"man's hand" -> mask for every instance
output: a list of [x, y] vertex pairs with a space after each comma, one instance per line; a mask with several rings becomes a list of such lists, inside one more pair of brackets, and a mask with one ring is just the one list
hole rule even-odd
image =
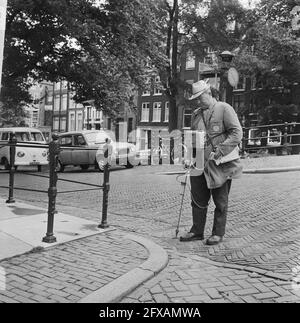
[[184, 160], [183, 164], [184, 168], [184, 169], [188, 169], [191, 168], [192, 164], [193, 163], [189, 160]]

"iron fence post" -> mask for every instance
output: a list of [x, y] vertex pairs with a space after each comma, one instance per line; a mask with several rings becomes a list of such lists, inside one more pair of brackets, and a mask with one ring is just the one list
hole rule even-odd
[[57, 143], [58, 137], [55, 135], [52, 136], [53, 140], [49, 144], [49, 178], [48, 201], [48, 215], [47, 228], [47, 232], [45, 237], [43, 237], [42, 241], [48, 243], [53, 243], [57, 241], [53, 233], [54, 219], [54, 215], [56, 212], [56, 208], [57, 184], [57, 159], [60, 149], [58, 142]]
[[288, 148], [288, 122], [285, 122], [284, 127], [284, 133], [283, 140], [284, 138], [283, 147], [283, 154], [286, 155], [289, 153]]
[[102, 213], [102, 217], [101, 224], [98, 225], [98, 228], [105, 228], [109, 227], [108, 223], [107, 222], [108, 200], [108, 195], [110, 188], [109, 178], [110, 172], [111, 157], [112, 151], [112, 145], [107, 141], [106, 145], [104, 147], [104, 156], [106, 160], [106, 162], [104, 167], [103, 184], [103, 192]]
[[243, 116], [242, 121], [242, 130], [243, 134], [242, 141], [242, 156], [245, 156], [246, 152], [246, 132], [245, 123], [245, 119]]
[[10, 161], [9, 166], [10, 164], [9, 183], [9, 196], [7, 201], [5, 202], [8, 203], [15, 203], [15, 200], [13, 196], [14, 194], [14, 184], [15, 164], [15, 160], [16, 148], [17, 140], [15, 134], [11, 134], [9, 141], [10, 147]]

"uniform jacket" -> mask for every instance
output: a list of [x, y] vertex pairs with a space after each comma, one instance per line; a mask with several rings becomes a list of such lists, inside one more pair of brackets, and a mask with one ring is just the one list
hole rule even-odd
[[206, 133], [206, 137], [204, 151], [204, 162], [205, 160], [204, 174], [209, 188], [213, 189], [221, 186], [225, 183], [227, 179], [236, 178], [240, 176], [242, 172], [242, 168], [240, 160], [231, 161], [217, 166], [213, 160], [209, 160], [209, 156], [214, 149], [219, 149], [223, 156], [228, 154], [242, 141], [242, 129], [236, 113], [230, 105], [224, 102], [219, 102], [213, 99], [213, 102], [209, 108], [205, 109], [200, 108], [195, 110], [192, 116], [192, 130], [201, 130]]

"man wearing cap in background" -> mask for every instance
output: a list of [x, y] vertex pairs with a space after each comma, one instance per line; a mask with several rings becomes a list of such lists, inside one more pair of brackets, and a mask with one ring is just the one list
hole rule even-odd
[[207, 239], [206, 244], [213, 245], [220, 243], [224, 237], [227, 216], [228, 202], [228, 197], [231, 185], [231, 179], [241, 176], [242, 168], [239, 158], [222, 164], [218, 164], [218, 160], [222, 157], [232, 153], [240, 143], [242, 139], [242, 129], [236, 113], [230, 105], [224, 102], [219, 102], [212, 96], [210, 86], [207, 81], [200, 80], [192, 85], [192, 95], [190, 99], [196, 103], [197, 107], [192, 116], [191, 130], [205, 131], [206, 136], [204, 150], [204, 171], [190, 176], [191, 187], [192, 211], [193, 225], [189, 232], [180, 237], [180, 241], [184, 241], [203, 240], [208, 204], [212, 195], [215, 206], [213, 227], [211, 236]]

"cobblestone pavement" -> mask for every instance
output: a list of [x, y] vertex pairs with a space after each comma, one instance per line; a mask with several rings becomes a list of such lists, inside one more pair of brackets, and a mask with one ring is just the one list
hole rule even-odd
[[[130, 170], [116, 169], [111, 172], [110, 183], [108, 223], [115, 227], [149, 237], [169, 252], [170, 262], [165, 270], [128, 297], [123, 301], [143, 302], [212, 301], [237, 302], [268, 301], [285, 302], [299, 302], [299, 289], [291, 280], [299, 275], [300, 251], [299, 213], [300, 207], [299, 193], [300, 185], [300, 172], [293, 172], [266, 174], [244, 174], [241, 179], [234, 181], [231, 192], [226, 237], [221, 245], [208, 247], [202, 242], [181, 243], [175, 238], [182, 188], [176, 180], [177, 175], [161, 175], [161, 171], [170, 170], [168, 166], [141, 166]], [[101, 219], [102, 191], [90, 191], [59, 195], [57, 199], [57, 209], [65, 213], [93, 220]], [[76, 169], [70, 169], [59, 177], [91, 183], [102, 183], [102, 175], [93, 171], [81, 172]], [[47, 180], [19, 173], [16, 177], [16, 186], [47, 190]], [[45, 194], [16, 191], [15, 197], [45, 208]], [[185, 196], [180, 228], [180, 233], [189, 229], [191, 222], [191, 215], [189, 191]], [[59, 190], [83, 189], [82, 185], [59, 182]], [[209, 236], [212, 225], [213, 203], [209, 208], [206, 236]], [[7, 175], [1, 174], [0, 185], [6, 185]], [[5, 196], [7, 191], [0, 189], [0, 195]], [[281, 166], [272, 161], [268, 166]], [[251, 266], [253, 270], [242, 270]], [[258, 164], [251, 161], [253, 166]], [[174, 166], [173, 170], [180, 169]]]
[[65, 303], [72, 302], [76, 302], [139, 265], [147, 259], [147, 251], [141, 246], [129, 240], [123, 239], [121, 234], [112, 231], [59, 245], [49, 250], [38, 250], [34, 252], [11, 258], [0, 262], [0, 266], [5, 269], [6, 277], [6, 291], [0, 290], [0, 302], [15, 302], [28, 303], [33, 302], [46, 303], [61, 302]]
[[242, 270], [242, 268], [237, 269], [233, 269], [234, 266], [228, 266], [206, 260], [198, 256], [175, 252], [171, 253], [169, 264], [167, 268], [150, 281], [145, 283], [121, 301], [125, 303], [212, 303], [300, 303], [300, 287], [295, 283], [275, 279], [255, 272]]

